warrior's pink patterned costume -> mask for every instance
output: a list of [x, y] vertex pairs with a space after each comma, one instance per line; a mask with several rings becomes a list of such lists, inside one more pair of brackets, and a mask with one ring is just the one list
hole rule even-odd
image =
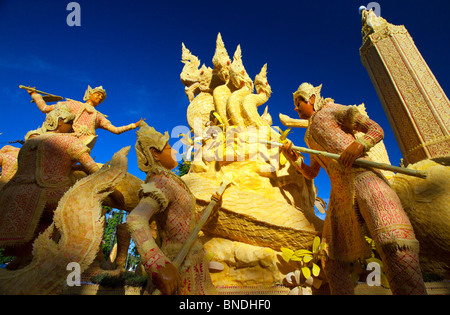
[[6, 145], [0, 149], [0, 165], [2, 170], [0, 178], [0, 189], [13, 177], [17, 170], [17, 160], [20, 149], [9, 145]]
[[[188, 237], [196, 222], [195, 211], [195, 198], [182, 180], [170, 172], [161, 169], [148, 175], [145, 182], [142, 186], [141, 193], [142, 198], [150, 198], [158, 202], [159, 208], [155, 216], [161, 242], [159, 247], [151, 236], [147, 227], [143, 227], [132, 215], [127, 218], [127, 223], [130, 227], [133, 239], [143, 246], [138, 247], [141, 254], [141, 261], [148, 274], [154, 273], [169, 261], [173, 261]], [[183, 287], [177, 294], [199, 295], [204, 294], [215, 294], [215, 289], [211, 280], [202, 244], [197, 240], [192, 247], [180, 270]]]
[[115, 134], [120, 134], [129, 130], [137, 128], [135, 123], [120, 127], [113, 126], [109, 120], [103, 114], [99, 112], [91, 105], [77, 101], [69, 100], [63, 102], [59, 102], [55, 105], [47, 105], [40, 94], [35, 93], [31, 96], [35, 101], [38, 107], [43, 113], [47, 113], [54, 109], [55, 106], [66, 105], [70, 112], [76, 116], [73, 123], [73, 128], [74, 134], [80, 138], [84, 143], [92, 149], [96, 140], [96, 129], [101, 128], [109, 131]]
[[52, 210], [56, 209], [59, 200], [69, 188], [73, 184], [70, 177], [73, 164], [79, 162], [90, 174], [99, 168], [89, 154], [90, 149], [76, 137], [69, 134], [47, 133], [27, 140], [20, 150], [18, 158], [18, 169], [13, 178], [5, 185], [0, 193], [0, 247], [24, 244], [32, 240], [42, 215], [48, 216], [51, 222]]
[[[146, 292], [154, 292], [155, 284], [170, 285], [171, 280], [161, 283], [161, 275], [170, 269], [178, 268], [178, 272], [181, 278], [181, 287], [177, 284], [178, 292], [172, 292], [175, 287], [169, 288], [166, 292], [172, 294], [212, 294], [216, 292], [211, 280], [203, 246], [198, 239], [194, 242], [181, 266], [174, 266], [172, 262], [182, 248], [196, 224], [196, 199], [183, 181], [169, 170], [175, 167], [174, 154], [168, 143], [170, 137], [167, 132], [163, 135], [145, 123], [141, 121], [137, 134], [136, 151], [139, 169], [147, 174], [145, 182], [141, 187], [140, 194], [140, 204], [126, 217], [127, 225], [141, 257], [141, 262], [147, 273], [156, 281], [149, 281]], [[152, 217], [156, 220], [159, 234], [155, 242], [149, 224]], [[159, 155], [154, 152], [166, 152], [169, 148], [172, 155]]]
[[[329, 245], [329, 255], [324, 268], [331, 286], [332, 292], [336, 294], [353, 293], [353, 285], [346, 269], [349, 262], [370, 257], [370, 249], [363, 235], [371, 235], [384, 262], [384, 270], [394, 294], [426, 294], [419, 263], [419, 245], [410, 222], [402, 207], [399, 199], [386, 180], [379, 172], [356, 167], [347, 170], [335, 160], [317, 156], [311, 156], [311, 166], [301, 164], [299, 171], [309, 179], [316, 177], [321, 167], [325, 169], [331, 181], [331, 193], [323, 233], [323, 241]], [[340, 154], [355, 140], [354, 132], [364, 132], [364, 137], [356, 140], [365, 146], [365, 152], [383, 139], [384, 133], [380, 126], [358, 111], [357, 107], [338, 105], [329, 101], [309, 119], [309, 125], [304, 140], [311, 149]], [[362, 158], [369, 159], [365, 153]]]

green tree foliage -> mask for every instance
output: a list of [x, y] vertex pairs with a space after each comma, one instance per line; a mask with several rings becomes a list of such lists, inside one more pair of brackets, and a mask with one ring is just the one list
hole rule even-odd
[[107, 256], [108, 258], [114, 245], [117, 242], [116, 237], [116, 231], [117, 225], [122, 223], [124, 219], [125, 213], [124, 211], [118, 211], [113, 209], [109, 207], [103, 206], [106, 211], [106, 216], [107, 220], [105, 228], [103, 240], [102, 245], [102, 250], [106, 258]]
[[184, 159], [183, 157], [183, 159], [178, 165], [178, 176], [180, 176], [180, 177], [187, 174], [188, 173], [192, 162]]
[[6, 256], [5, 257], [4, 250], [5, 249], [0, 248], [0, 264], [6, 264], [8, 263], [14, 259], [14, 257]]
[[127, 259], [127, 263], [126, 270], [129, 270], [130, 268], [134, 269], [140, 262], [141, 261], [140, 256], [137, 250], [137, 248], [134, 242], [131, 242], [131, 248], [129, 251]]
[[[117, 242], [116, 232], [117, 226], [125, 221], [125, 212], [113, 209], [109, 207], [104, 207], [106, 211], [106, 215], [107, 221], [105, 227], [104, 236], [102, 242], [102, 251], [106, 259], [110, 254], [113, 247]], [[140, 262], [140, 257], [137, 251], [137, 249], [133, 241], [131, 241], [130, 248], [128, 255], [126, 269], [133, 268]]]

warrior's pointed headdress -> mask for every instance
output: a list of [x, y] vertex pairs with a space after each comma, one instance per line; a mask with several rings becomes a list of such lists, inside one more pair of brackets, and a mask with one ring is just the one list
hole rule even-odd
[[157, 131], [152, 127], [148, 126], [143, 120], [139, 124], [139, 130], [136, 132], [137, 136], [137, 141], [135, 146], [137, 157], [138, 162], [138, 166], [140, 170], [147, 173], [153, 169], [154, 167], [159, 166], [159, 162], [155, 161], [151, 152], [151, 148], [155, 149], [158, 151], [162, 151], [168, 142], [170, 137], [167, 131], [163, 135]]
[[97, 87], [93, 89], [88, 85], [88, 87], [85, 93], [83, 100], [85, 101], [89, 100], [90, 96], [95, 93], [97, 92], [101, 92], [103, 95], [105, 100], [106, 98], [106, 92], [103, 88], [102, 86]]
[[293, 95], [294, 103], [296, 102], [298, 98], [301, 98], [307, 102], [309, 101], [312, 95], [315, 95], [316, 101], [315, 99], [314, 109], [315, 111], [319, 110], [322, 106], [323, 104], [323, 100], [320, 94], [322, 88], [322, 84], [316, 87], [315, 88], [312, 84], [304, 82], [300, 85], [298, 89]]

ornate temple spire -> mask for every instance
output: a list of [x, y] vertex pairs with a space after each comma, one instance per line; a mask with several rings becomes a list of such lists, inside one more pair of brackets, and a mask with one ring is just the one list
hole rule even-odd
[[406, 164], [412, 164], [425, 159], [450, 158], [450, 102], [448, 98], [420, 53], [408, 31], [403, 25], [397, 26], [389, 23], [381, 17], [376, 16], [373, 11], [362, 10], [362, 31], [363, 43], [360, 49], [361, 62], [367, 70], [395, 135]]

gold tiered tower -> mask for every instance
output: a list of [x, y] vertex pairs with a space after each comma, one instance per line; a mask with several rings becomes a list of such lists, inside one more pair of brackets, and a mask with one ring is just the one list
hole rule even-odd
[[406, 28], [388, 23], [385, 19], [376, 16], [374, 12], [362, 10], [362, 31], [363, 43], [360, 49], [361, 60], [368, 72], [382, 104], [398, 143], [406, 165], [410, 168], [428, 172], [426, 180], [399, 174], [394, 175], [390, 181], [411, 221], [420, 244], [420, 257], [422, 272], [438, 274], [446, 279], [450, 278], [450, 127], [450, 102], [414, 43]]
[[376, 16], [374, 12], [362, 10], [362, 31], [363, 43], [360, 49], [361, 61], [368, 72], [382, 104], [398, 143], [406, 165], [427, 159], [450, 157], [450, 102], [430, 69], [417, 48], [412, 38], [405, 27], [390, 24], [385, 19]]

